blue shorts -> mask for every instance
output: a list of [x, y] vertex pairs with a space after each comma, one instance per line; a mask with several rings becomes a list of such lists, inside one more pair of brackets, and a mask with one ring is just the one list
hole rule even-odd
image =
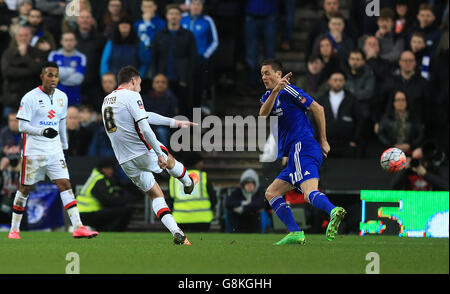
[[301, 183], [307, 180], [314, 178], [319, 179], [319, 169], [322, 163], [323, 157], [322, 151], [320, 145], [314, 138], [299, 141], [291, 145], [288, 157], [288, 162], [286, 168], [281, 171], [277, 178], [289, 183], [298, 188], [300, 188]]

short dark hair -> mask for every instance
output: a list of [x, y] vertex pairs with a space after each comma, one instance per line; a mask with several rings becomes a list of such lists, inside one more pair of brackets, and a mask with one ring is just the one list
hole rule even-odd
[[337, 70], [332, 72], [328, 75], [328, 79], [330, 79], [332, 75], [336, 74], [340, 74], [345, 78], [343, 79], [347, 80], [347, 76], [345, 72], [341, 70]]
[[380, 15], [377, 17], [380, 19], [390, 19], [394, 21], [395, 19], [395, 14], [394, 10], [388, 7], [387, 7], [380, 9]]
[[411, 36], [411, 40], [412, 38], [413, 37], [417, 37], [422, 38], [426, 43], [426, 36], [423, 32], [419, 31], [414, 32]]
[[59, 67], [57, 63], [48, 61], [44, 63], [41, 68], [41, 72], [43, 72], [48, 68], [52, 67], [53, 68], [57, 68], [59, 71]]
[[282, 64], [279, 60], [273, 59], [268, 59], [263, 61], [261, 66], [263, 66], [270, 65], [275, 72], [278, 71], [279, 71], [283, 72], [283, 68]]
[[316, 60], [320, 60], [323, 63], [322, 57], [317, 53], [315, 53], [311, 54], [308, 58], [307, 63], [312, 63], [316, 61]]
[[134, 67], [132, 66], [125, 66], [120, 70], [118, 74], [117, 81], [118, 85], [120, 85], [128, 83], [134, 78], [137, 77], [141, 76], [140, 75], [139, 71]]
[[330, 20], [332, 18], [338, 18], [342, 19], [345, 23], [345, 19], [344, 15], [341, 12], [337, 11], [338, 12], [331, 13], [328, 18]]
[[432, 12], [434, 16], [434, 9], [432, 4], [428, 3], [423, 3], [421, 4], [420, 5], [418, 11], [419, 12], [423, 10], [427, 10]]
[[169, 10], [173, 9], [177, 9], [181, 14], [182, 12], [182, 11], [179, 5], [177, 4], [168, 4], [165, 8], [165, 13], [167, 14]]
[[363, 50], [359, 48], [355, 48], [351, 50], [349, 54], [349, 57], [353, 52], [353, 54], [357, 53], [355, 54], [361, 54], [362, 58], [365, 60], [366, 60], [366, 56]]

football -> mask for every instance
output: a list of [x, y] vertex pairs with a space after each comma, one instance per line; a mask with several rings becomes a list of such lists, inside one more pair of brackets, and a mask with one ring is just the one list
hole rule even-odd
[[402, 150], [398, 148], [393, 147], [384, 151], [381, 156], [380, 160], [380, 164], [381, 166], [386, 172], [393, 173], [397, 172], [402, 169], [405, 168], [406, 164], [406, 158], [405, 154]]

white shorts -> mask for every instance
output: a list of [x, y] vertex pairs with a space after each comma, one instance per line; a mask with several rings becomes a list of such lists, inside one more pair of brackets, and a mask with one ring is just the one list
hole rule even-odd
[[46, 180], [45, 179], [46, 174], [52, 181], [58, 179], [69, 179], [69, 174], [65, 159], [63, 153], [60, 153], [52, 155], [39, 155], [25, 156], [22, 158], [21, 175], [21, 185], [32, 185], [40, 181]]
[[[121, 166], [126, 175], [131, 179], [134, 184], [144, 192], [148, 191], [154, 186], [155, 182], [154, 178], [153, 173], [161, 173], [163, 170], [159, 167], [158, 162], [158, 158], [156, 154], [152, 149], [150, 151], [131, 160], [125, 162], [121, 164]], [[167, 161], [168, 156], [164, 151], [163, 154]]]

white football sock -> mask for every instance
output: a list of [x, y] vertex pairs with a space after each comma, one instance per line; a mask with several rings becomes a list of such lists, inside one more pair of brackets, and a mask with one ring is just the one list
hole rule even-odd
[[72, 225], [74, 228], [74, 231], [82, 226], [82, 224], [78, 209], [76, 204], [77, 204], [72, 190], [70, 189], [60, 193], [60, 195], [61, 199], [71, 221]]
[[17, 189], [13, 204], [13, 211], [12, 216], [11, 227], [10, 231], [19, 231], [23, 213], [25, 212], [25, 209], [27, 200], [27, 196], [25, 196], [18, 190]]
[[190, 186], [192, 182], [187, 171], [187, 170], [184, 165], [176, 160], [175, 159], [175, 164], [173, 168], [169, 170], [170, 169], [167, 169], [168, 173], [172, 176], [176, 178], [182, 182], [184, 186]]
[[177, 232], [181, 232], [181, 231], [171, 213], [165, 201], [164, 197], [156, 197], [152, 202], [152, 204], [153, 210], [156, 215], [166, 227], [172, 234], [173, 235]]

